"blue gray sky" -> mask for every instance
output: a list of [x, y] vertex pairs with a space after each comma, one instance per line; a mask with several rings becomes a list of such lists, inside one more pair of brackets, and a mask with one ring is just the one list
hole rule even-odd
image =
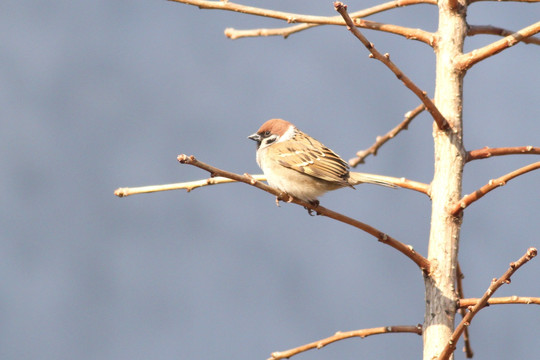
[[[0, 168], [0, 358], [5, 359], [266, 359], [271, 352], [287, 349], [346, 330], [424, 322], [423, 281], [420, 271], [407, 259], [364, 233], [322, 217], [309, 217], [304, 209], [287, 203], [277, 208], [271, 195], [238, 183], [199, 189], [188, 194], [182, 191], [117, 198], [112, 195], [115, 188], [187, 181], [208, 177], [204, 171], [176, 163], [178, 153], [194, 154], [202, 161], [234, 172], [258, 173], [253, 142], [246, 139], [265, 119], [283, 117], [348, 159], [401, 121], [404, 113], [418, 105], [418, 101], [382, 64], [370, 59], [362, 45], [342, 27], [319, 27], [284, 39], [277, 37], [229, 41], [222, 33], [227, 26], [240, 29], [284, 26], [282, 22], [227, 12], [205, 11], [169, 1], [7, 1], [0, 12], [0, 144], [2, 160]], [[538, 46], [520, 44], [470, 69], [464, 82], [465, 147], [540, 145]], [[471, 206], [465, 213], [460, 251], [466, 297], [481, 297], [493, 277], [500, 275], [531, 246], [539, 247], [539, 171], [516, 179]], [[426, 255], [430, 210], [429, 200], [416, 193], [366, 185], [325, 195], [321, 204], [373, 225]], [[539, 359], [540, 314], [533, 305], [493, 306], [480, 312], [470, 328], [476, 358]], [[431, 119], [423, 113], [401, 134], [358, 170], [430, 182], [433, 160]], [[344, 341], [301, 355], [297, 359], [374, 358], [378, 359], [419, 358], [423, 339], [410, 333]], [[364, 31], [381, 52], [386, 52], [422, 89], [434, 94], [434, 53], [423, 44], [387, 34]], [[517, 30], [538, 20], [538, 4], [481, 2], [471, 5], [467, 20], [472, 24], [491, 24]], [[469, 163], [464, 172], [464, 193], [470, 193], [491, 179], [538, 160], [536, 156], [508, 156]], [[426, 5], [397, 9], [370, 19], [435, 31], [438, 9]], [[533, 261], [516, 273], [511, 284], [500, 289], [496, 295], [540, 296], [540, 262]], [[335, 15], [331, 2], [259, 1], [259, 6], [311, 14]], [[468, 51], [498, 39], [487, 35], [467, 39]], [[372, 6], [375, 2], [349, 3], [349, 10]], [[459, 343], [456, 359], [463, 359]]]

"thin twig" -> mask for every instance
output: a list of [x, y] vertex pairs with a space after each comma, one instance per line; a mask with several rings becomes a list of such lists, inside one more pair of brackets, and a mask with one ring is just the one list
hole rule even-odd
[[351, 167], [355, 167], [359, 164], [364, 163], [365, 158], [371, 155], [376, 156], [378, 149], [388, 141], [393, 138], [399, 133], [403, 130], [407, 130], [408, 126], [413, 119], [425, 109], [425, 104], [421, 104], [412, 110], [407, 112], [404, 116], [404, 120], [399, 124], [383, 136], [378, 136], [375, 142], [372, 146], [367, 149], [360, 151], [356, 152], [356, 157], [349, 160], [349, 164]]
[[[336, 25], [345, 26], [344, 20], [338, 17], [317, 16], [284, 12], [243, 5], [227, 1], [184, 0], [170, 0], [170, 1], [197, 6], [202, 9], [216, 9], [230, 11], [283, 20], [289, 23], [301, 23], [327, 25]], [[388, 32], [401, 35], [407, 38], [421, 41], [432, 46], [434, 41], [434, 36], [432, 33], [418, 29], [410, 28], [394, 25], [365, 21], [361, 26], [376, 30]], [[230, 35], [231, 29], [226, 32]]]
[[[224, 31], [226, 36], [232, 39], [237, 39], [247, 37], [272, 36], [282, 36], [286, 38], [290, 35], [304, 30], [323, 25], [324, 24], [314, 24], [304, 23], [302, 24], [279, 28], [264, 28], [244, 30], [239, 30], [232, 28], [228, 28]], [[351, 13], [351, 18], [363, 18], [382, 12], [396, 8], [401, 7], [419, 4], [426, 4], [437, 5], [437, 0], [394, 0], [365, 9]], [[432, 34], [429, 42], [433, 42], [434, 38]], [[335, 18], [341, 20], [342, 16], [335, 16]]]
[[[519, 296], [513, 295], [515, 296], [504, 297], [490, 298], [486, 306], [490, 305], [511, 304], [527, 304], [540, 305], [540, 297], [525, 297]], [[464, 299], [459, 299], [459, 305], [458, 303], [459, 308], [467, 308], [475, 305], [482, 299], [478, 298], [466, 298]]]
[[[420, 29], [409, 28], [397, 25], [381, 23], [373, 21], [356, 19], [357, 26], [360, 27], [372, 30], [380, 31], [402, 36], [408, 39], [421, 41], [433, 47], [435, 40], [435, 38], [433, 34]], [[226, 28], [224, 34], [232, 40], [245, 37], [254, 37], [278, 35], [282, 36], [286, 38], [292, 33], [307, 29], [315, 26], [324, 25], [346, 25], [344, 24], [330, 24], [321, 23], [317, 24], [303, 24], [292, 27], [276, 29], [264, 29], [242, 30], [237, 30], [233, 28]], [[299, 22], [296, 18], [294, 22]]]
[[[464, 346], [463, 351], [466, 355], [467, 358], [473, 358], [474, 354], [470, 341], [469, 333], [468, 331], [468, 327], [466, 327], [463, 334]], [[461, 300], [464, 296], [462, 281], [464, 277], [458, 261], [457, 266], [457, 289], [458, 299]], [[458, 313], [462, 316], [462, 320], [465, 317], [466, 313], [465, 309], [462, 307], [458, 307]]]
[[455, 60], [456, 68], [461, 71], [465, 71], [469, 69], [474, 65], [479, 62], [513, 46], [527, 38], [540, 32], [540, 21], [539, 21], [499, 40], [480, 48], [459, 56]]
[[465, 196], [454, 205], [450, 211], [452, 215], [456, 216], [462, 211], [469, 206], [474, 202], [478, 200], [491, 191], [499, 187], [503, 186], [509, 181], [514, 178], [529, 172], [540, 168], [540, 161], [535, 163], [531, 164], [504, 175], [496, 179], [493, 179], [476, 191]]
[[178, 158], [179, 163], [192, 165], [207, 171], [213, 176], [220, 176], [225, 177], [251, 185], [276, 196], [278, 200], [295, 203], [315, 212], [319, 215], [325, 216], [341, 222], [345, 223], [362, 230], [377, 238], [380, 242], [384, 243], [394, 248], [415, 262], [420, 269], [426, 273], [430, 272], [430, 264], [428, 260], [418, 253], [410, 246], [402, 243], [377, 229], [359, 221], [316, 204], [309, 203], [293, 197], [252, 178], [249, 174], [241, 175], [226, 171], [198, 161], [194, 156], [179, 155]]
[[337, 341], [343, 340], [348, 338], [357, 337], [364, 338], [368, 336], [387, 333], [414, 333], [422, 336], [422, 326], [419, 324], [415, 326], [393, 326], [381, 327], [344, 332], [336, 332], [333, 336], [323, 339], [291, 349], [285, 351], [273, 352], [268, 360], [286, 359], [303, 352], [313, 349], [320, 349], [327, 345]]
[[[502, 28], [489, 25], [470, 25], [466, 36], [473, 36], [481, 34], [486, 34], [502, 36], [507, 36], [511, 35], [516, 32]], [[531, 44], [540, 45], [540, 38], [535, 37], [531, 36], [531, 37], [523, 39], [522, 42], [526, 44]]]
[[[407, 179], [403, 177], [399, 178], [387, 176], [378, 175], [377, 178], [394, 185], [403, 188], [419, 192], [431, 197], [431, 188], [430, 184], [415, 181]], [[366, 174], [371, 176], [373, 174]]]
[[490, 148], [487, 146], [481, 149], [478, 149], [467, 152], [467, 162], [474, 160], [483, 159], [488, 158], [494, 156], [511, 155], [518, 154], [533, 154], [540, 155], [540, 148], [531, 146], [510, 147]]
[[[190, 191], [200, 187], [213, 185], [227, 183], [232, 183], [237, 181], [223, 177], [213, 177], [210, 178], [194, 181], [170, 184], [146, 186], [140, 187], [130, 187], [119, 188], [115, 190], [114, 195], [121, 197], [126, 197], [132, 195], [165, 191], [174, 190], [179, 190], [184, 189]], [[255, 180], [262, 181], [266, 180], [266, 175], [251, 175]]]
[[409, 28], [397, 25], [380, 23], [368, 20], [356, 18], [353, 23], [358, 27], [372, 30], [381, 31], [397, 35], [400, 35], [410, 40], [417, 40], [427, 44], [433, 47], [435, 43], [436, 38], [433, 33], [428, 32], [420, 29], [414, 28]]
[[488, 302], [488, 301], [497, 289], [504, 284], [509, 284], [511, 276], [523, 265], [529, 261], [537, 255], [537, 249], [530, 247], [527, 251], [520, 259], [515, 262], [511, 263], [509, 269], [498, 279], [493, 279], [491, 284], [480, 300], [475, 305], [468, 308], [469, 312], [465, 316], [458, 325], [451, 336], [447, 344], [439, 356], [438, 360], [448, 360], [456, 348], [457, 341], [458, 341], [465, 328], [469, 326], [474, 317]]
[[419, 88], [390, 60], [390, 56], [388, 54], [382, 55], [367, 39], [358, 29], [355, 25], [363, 23], [363, 20], [357, 19], [353, 22], [347, 11], [347, 7], [345, 4], [335, 1], [334, 5], [337, 11], [340, 13], [347, 24], [348, 28], [364, 45], [371, 53], [372, 57], [380, 61], [388, 67], [405, 85], [408, 88], [416, 94], [420, 99], [432, 116], [439, 129], [445, 131], [449, 129], [450, 127], [447, 121], [435, 105], [427, 95], [427, 93]]

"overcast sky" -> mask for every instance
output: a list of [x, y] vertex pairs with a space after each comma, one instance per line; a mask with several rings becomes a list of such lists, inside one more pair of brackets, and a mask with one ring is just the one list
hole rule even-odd
[[[208, 164], [239, 173], [260, 173], [255, 161], [255, 143], [245, 138], [271, 117], [285, 118], [347, 159], [393, 127], [420, 102], [380, 63], [369, 58], [361, 44], [342, 27], [319, 27], [288, 37], [229, 40], [222, 33], [228, 27], [243, 29], [286, 26], [283, 22], [227, 12], [207, 11], [167, 1], [97, 1], [5, 2], [0, 12], [0, 152], [2, 159], [0, 170], [0, 359], [267, 359], [271, 352], [289, 349], [342, 331], [392, 325], [415, 325], [424, 321], [424, 287], [421, 273], [410, 260], [366, 234], [326, 218], [309, 216], [303, 208], [286, 203], [277, 208], [271, 195], [241, 184], [119, 198], [112, 193], [117, 188], [204, 179], [209, 174], [176, 161], [177, 154], [192, 154]], [[464, 82], [464, 136], [466, 148], [540, 145], [539, 97], [540, 89], [540, 51], [537, 45], [520, 44], [470, 69]], [[539, 247], [540, 171], [511, 181], [466, 209], [459, 248], [466, 297], [477, 297], [531, 246]], [[324, 195], [321, 204], [381, 229], [426, 255], [431, 202], [415, 192], [364, 185]], [[508, 305], [485, 308], [469, 327], [476, 359], [539, 359], [540, 314], [536, 306]], [[403, 132], [358, 170], [430, 182], [433, 169], [432, 120], [423, 113]], [[299, 355], [297, 359], [418, 359], [422, 351], [422, 338], [411, 333], [347, 340]], [[434, 88], [434, 53], [427, 45], [384, 33], [365, 31], [366, 36], [432, 96]], [[539, 4], [482, 2], [470, 5], [469, 24], [494, 25], [516, 30], [538, 21]], [[467, 164], [464, 175], [464, 193], [472, 192], [492, 179], [539, 159], [535, 155], [498, 157]], [[435, 31], [437, 26], [437, 8], [431, 4], [397, 9], [369, 19]], [[540, 296], [539, 259], [527, 264], [496, 295]], [[335, 15], [331, 1], [258, 1], [259, 6], [318, 15]], [[498, 39], [487, 34], [467, 39], [466, 51]], [[377, 3], [349, 3], [350, 12]], [[459, 342], [456, 359], [464, 359]]]

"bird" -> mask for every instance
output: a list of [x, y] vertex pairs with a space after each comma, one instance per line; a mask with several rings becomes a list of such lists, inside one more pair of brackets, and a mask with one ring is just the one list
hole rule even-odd
[[282, 119], [270, 119], [263, 124], [257, 132], [247, 137], [257, 143], [256, 160], [265, 175], [270, 186], [296, 198], [314, 205], [319, 205], [318, 198], [329, 191], [348, 187], [354, 189], [354, 185], [365, 183], [380, 185], [395, 188], [395, 185], [379, 176], [356, 172], [351, 172], [348, 163], [333, 151], [314, 138], [303, 132], [290, 122]]

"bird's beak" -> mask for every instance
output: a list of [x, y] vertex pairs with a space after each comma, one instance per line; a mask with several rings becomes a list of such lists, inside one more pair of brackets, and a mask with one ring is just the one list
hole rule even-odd
[[255, 133], [253, 134], [249, 136], [248, 135], [248, 139], [254, 140], [255, 141], [259, 143], [261, 140], [261, 136], [259, 134]]

